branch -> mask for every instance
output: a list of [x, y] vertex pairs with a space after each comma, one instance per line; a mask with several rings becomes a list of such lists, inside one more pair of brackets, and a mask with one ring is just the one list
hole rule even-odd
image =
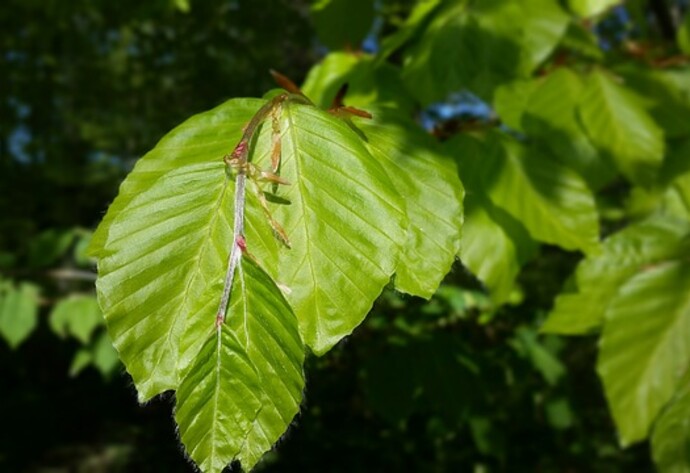
[[274, 97], [261, 107], [246, 126], [241, 139], [231, 154], [223, 158], [229, 170], [236, 174], [236, 184], [234, 204], [233, 209], [234, 213], [233, 242], [228, 261], [228, 266], [224, 282], [224, 287], [216, 317], [216, 328], [220, 328], [220, 324], [224, 323], [233, 284], [235, 271], [241, 259], [242, 254], [246, 249], [246, 242], [244, 238], [244, 213], [246, 202], [246, 180], [249, 169], [248, 163], [249, 151], [249, 146], [259, 126], [272, 112], [276, 107], [280, 107], [291, 95], [285, 93]]

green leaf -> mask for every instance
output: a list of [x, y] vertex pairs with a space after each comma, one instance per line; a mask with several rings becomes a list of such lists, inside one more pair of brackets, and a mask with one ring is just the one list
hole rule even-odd
[[530, 361], [533, 367], [540, 372], [549, 385], [555, 385], [566, 373], [565, 367], [556, 356], [552, 353], [542, 344], [538, 341], [536, 331], [530, 328], [523, 326], [516, 329], [516, 341], [519, 347]]
[[95, 297], [83, 295], [73, 295], [59, 301], [55, 306], [49, 318], [49, 324], [54, 333], [63, 338], [68, 335], [72, 335], [84, 344], [88, 343], [93, 332], [97, 327], [103, 323], [103, 317]]
[[[99, 277], [96, 284], [100, 306], [103, 310], [111, 338], [137, 388], [140, 400], [144, 401], [168, 389], [175, 389], [179, 383], [180, 370], [193, 361], [215, 318], [216, 307], [220, 298], [227, 257], [232, 239], [232, 207], [234, 180], [227, 177], [222, 159], [240, 139], [241, 130], [263, 102], [258, 100], [232, 100], [209, 112], [193, 117], [163, 138], [157, 146], [139, 161], [122, 185], [118, 196], [94, 234], [91, 248], [98, 258]], [[248, 239], [252, 245], [277, 245], [256, 199], [248, 199], [247, 210]], [[182, 345], [182, 339], [196, 342]], [[215, 293], [208, 292], [208, 287], [215, 288]]]
[[609, 155], [624, 176], [634, 183], [645, 185], [651, 184], [664, 156], [664, 133], [646, 112], [639, 98], [629, 90], [616, 83], [612, 77], [603, 71], [594, 70], [587, 79], [584, 95], [579, 106], [580, 118], [592, 142], [601, 150]]
[[[626, 67], [620, 67], [615, 70], [625, 79], [625, 83], [639, 96], [644, 98], [642, 104], [654, 120], [663, 130], [666, 138], [682, 138], [690, 135], [690, 121], [685, 118], [690, 115], [690, 67], [681, 68], [663, 69], [651, 68], [627, 63]], [[668, 152], [672, 152], [674, 147], [668, 146]]]
[[374, 103], [387, 105], [411, 112], [414, 108], [414, 104], [401, 79], [399, 69], [389, 63], [377, 63], [373, 56], [360, 53], [356, 54], [345, 52], [334, 52], [329, 54], [319, 63], [310, 70], [301, 89], [316, 105], [325, 108], [329, 108], [342, 85], [349, 84], [345, 98], [345, 103], [352, 106], [365, 108]]
[[176, 403], [175, 418], [180, 430], [180, 437], [187, 452], [203, 472], [220, 472], [238, 455], [261, 408], [260, 394], [261, 390], [255, 371], [243, 348], [242, 344], [229, 328], [222, 326], [220, 330], [215, 332], [204, 344], [188, 374], [182, 381], [176, 393]]
[[287, 302], [276, 285], [249, 257], [244, 257], [238, 268], [225, 324], [208, 338], [181, 383], [176, 395], [177, 403], [176, 416], [182, 440], [189, 454], [203, 471], [220, 471], [234, 459], [240, 460], [244, 469], [250, 470], [283, 434], [299, 410], [304, 384], [302, 369], [305, 351], [298, 332], [298, 323]]
[[241, 137], [241, 129], [262, 104], [261, 100], [251, 99], [233, 99], [207, 112], [195, 115], [163, 137], [153, 150], [137, 161], [136, 166], [121, 185], [117, 197], [109, 208], [107, 213], [95, 231], [89, 246], [88, 254], [95, 257], [102, 257], [113, 221], [123, 212], [142, 191], [151, 187], [167, 173], [185, 166], [216, 163], [221, 170], [221, 158], [231, 150]]
[[690, 265], [683, 262], [671, 262], [650, 267], [627, 282], [609, 306], [600, 343], [600, 351], [597, 368], [603, 382], [607, 399], [620, 435], [620, 441], [623, 446], [646, 438], [652, 424], [663, 407], [674, 396], [680, 377], [690, 365], [690, 340], [687, 335], [690, 331]]
[[498, 132], [491, 132], [480, 139], [464, 136], [448, 141], [449, 152], [458, 157], [461, 177], [467, 187], [484, 193], [494, 205], [506, 211], [514, 218], [522, 223], [534, 240], [558, 245], [565, 249], [589, 252], [597, 247], [599, 230], [596, 210], [593, 197], [583, 180], [575, 173], [558, 162], [540, 154], [534, 149], [527, 148], [515, 139]]
[[381, 42], [381, 46], [378, 55], [379, 61], [383, 61], [413, 38], [417, 34], [424, 23], [441, 3], [441, 0], [418, 0], [415, 4], [407, 19], [393, 34], [384, 38]]
[[441, 153], [433, 139], [413, 122], [403, 117], [395, 110], [383, 108], [370, 109], [375, 119], [359, 121], [357, 126], [364, 132], [368, 149], [384, 166], [394, 185], [405, 201], [409, 223], [406, 240], [399, 263], [396, 268], [395, 285], [399, 291], [427, 298], [431, 297], [444, 277], [449, 271], [460, 248], [460, 237], [463, 218], [463, 206], [464, 189], [459, 179], [455, 162]]
[[318, 37], [325, 46], [332, 49], [341, 49], [349, 47], [357, 50], [372, 26], [374, 19], [374, 0], [312, 0], [311, 15]]
[[92, 352], [91, 363], [98, 369], [102, 376], [107, 377], [113, 374], [116, 368], [120, 366], [118, 354], [114, 348], [109, 336], [106, 332], [102, 332], [95, 342], [92, 348]]
[[465, 200], [465, 221], [462, 234], [461, 259], [464, 265], [483, 282], [488, 289], [492, 300], [496, 304], [501, 304], [507, 301], [515, 285], [515, 279], [522, 265], [536, 251], [536, 245], [521, 224], [503, 210], [495, 206], [487, 199], [476, 193], [469, 193]]
[[491, 0], [469, 4], [465, 1], [448, 1], [435, 13], [417, 41], [405, 50], [403, 77], [412, 93], [424, 104], [444, 100], [449, 93], [467, 89], [488, 100], [496, 86], [517, 77], [528, 77], [539, 64], [545, 60], [559, 41], [567, 26], [569, 18], [556, 3], [544, 0], [528, 0], [521, 2], [509, 2]]
[[652, 439], [652, 446], [653, 458], [660, 473], [690, 473], [690, 380], [687, 372], [680, 387], [673, 400], [665, 409], [655, 423]]
[[37, 324], [38, 303], [39, 295], [39, 288], [33, 284], [23, 282], [16, 289], [10, 281], [0, 281], [0, 335], [2, 335], [12, 349], [16, 349], [33, 331]]
[[74, 377], [78, 376], [82, 371], [92, 363], [92, 354], [90, 350], [86, 348], [80, 348], [75, 354], [72, 360], [69, 370], [69, 376]]
[[606, 239], [602, 245], [600, 253], [591, 255], [577, 266], [574, 288], [559, 295], [556, 300], [555, 305], [541, 329], [544, 332], [567, 334], [583, 334], [598, 328], [603, 322], [606, 311], [620, 289], [630, 278], [645, 271], [647, 267], [675, 259], [687, 252], [689, 242], [686, 237], [690, 234], [690, 223], [664, 218], [658, 218], [632, 225]]
[[[232, 199], [235, 181], [226, 177], [222, 158], [239, 140], [242, 127], [263, 102], [256, 100], [233, 100], [209, 112], [194, 117], [168, 135], [140, 161], [122, 185], [120, 193], [93, 237], [92, 248], [99, 258], [98, 294], [113, 341], [144, 400], [179, 384], [179, 371], [193, 361], [207, 332], [206, 321], [213, 320], [222, 288], [215, 284], [223, 280], [232, 233]], [[271, 204], [274, 218], [286, 229], [293, 248], [280, 250], [255, 195], [248, 193], [246, 232], [248, 245], [275, 280], [282, 284], [298, 317], [303, 337], [315, 353], [323, 353], [360, 323], [395, 270], [405, 234], [403, 205], [380, 164], [369, 154], [358, 135], [337, 118], [307, 106], [286, 106], [282, 122], [283, 142], [282, 176], [292, 183], [280, 197], [289, 204]], [[265, 127], [253, 157], [260, 168], [269, 168], [270, 127]], [[215, 293], [205, 291], [209, 287], [215, 288]]]
[[30, 242], [29, 249], [29, 266], [36, 268], [49, 266], [53, 264], [66, 253], [74, 238], [74, 230], [49, 229], [41, 233]]
[[90, 231], [80, 229], [74, 232], [77, 234], [77, 241], [74, 247], [73, 253], [74, 259], [77, 265], [84, 267], [92, 266], [94, 264], [94, 260], [88, 256], [88, 248], [90, 244], [93, 233]]
[[600, 61], [605, 57], [600, 47], [596, 34], [581, 22], [571, 21], [566, 32], [561, 41], [561, 46], [589, 59], [596, 61]]
[[537, 82], [538, 86], [534, 88], [527, 102], [522, 120], [523, 128], [530, 137], [537, 137], [544, 142], [553, 155], [566, 165], [577, 171], [585, 179], [592, 189], [598, 189], [613, 179], [616, 174], [615, 169], [610, 162], [602, 157], [587, 136], [577, 117], [577, 109], [584, 90], [584, 84], [578, 75], [570, 69], [562, 67]]
[[622, 0], [569, 0], [570, 8], [578, 15], [582, 17], [587, 18], [598, 15], [618, 4], [622, 3]]
[[538, 82], [533, 80], [517, 80], [498, 87], [495, 92], [493, 98], [493, 107], [500, 118], [502, 123], [517, 131], [523, 131], [522, 124], [523, 115], [529, 99], [531, 95], [538, 85]]

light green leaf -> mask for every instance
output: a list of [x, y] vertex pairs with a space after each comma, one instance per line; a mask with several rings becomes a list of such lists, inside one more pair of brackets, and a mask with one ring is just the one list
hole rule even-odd
[[610, 8], [618, 4], [622, 3], [622, 0], [569, 0], [570, 8], [578, 15], [582, 17], [587, 18], [601, 14]]
[[12, 349], [16, 349], [33, 331], [37, 324], [39, 288], [33, 284], [24, 282], [15, 288], [11, 282], [7, 281], [0, 281], [0, 335], [2, 335]]
[[[304, 106], [290, 106], [284, 112], [281, 175], [293, 184], [285, 187], [282, 197], [291, 204], [276, 206], [273, 215], [285, 228], [292, 244], [292, 249], [281, 248], [278, 260], [260, 248], [254, 252], [273, 278], [286, 287], [286, 296], [299, 320], [301, 333], [306, 344], [317, 354], [323, 354], [361, 323], [377, 298], [396, 270], [406, 235], [405, 205], [380, 162], [371, 156], [360, 136], [343, 121], [312, 107]], [[257, 150], [257, 163], [264, 168], [269, 167], [269, 151]], [[266, 134], [260, 142], [271, 143]]]
[[407, 237], [400, 260], [396, 268], [395, 285], [399, 291], [427, 298], [431, 297], [449, 270], [460, 248], [460, 237], [463, 218], [463, 205], [464, 190], [459, 178], [455, 162], [441, 153], [433, 139], [413, 122], [403, 117], [395, 110], [383, 108], [369, 109], [375, 119], [359, 121], [357, 126], [365, 133], [367, 146], [373, 156], [383, 164], [394, 185], [405, 200], [409, 222]]
[[204, 471], [221, 471], [227, 464], [236, 459], [240, 460], [245, 470], [250, 470], [283, 434], [298, 411], [304, 386], [302, 367], [304, 359], [304, 348], [298, 332], [298, 322], [280, 291], [267, 274], [249, 257], [244, 257], [238, 268], [225, 324], [208, 338], [196, 359], [183, 379], [176, 395], [177, 403], [176, 416], [182, 439], [190, 455]]
[[88, 254], [97, 257], [102, 256], [112, 223], [133, 200], [144, 190], [152, 186], [168, 172], [190, 165], [216, 163], [221, 170], [222, 157], [232, 150], [241, 137], [241, 129], [262, 104], [261, 100], [251, 99], [233, 99], [207, 112], [195, 115], [163, 137], [153, 150], [137, 161], [135, 168], [121, 185], [117, 197], [109, 208], [107, 213], [95, 231], [89, 246]]
[[332, 49], [342, 49], [348, 47], [357, 50], [372, 26], [374, 19], [374, 0], [312, 0], [311, 15], [318, 37], [325, 46]]
[[690, 376], [686, 373], [680, 387], [673, 400], [665, 409], [655, 424], [652, 439], [652, 446], [653, 458], [660, 473], [690, 473]]
[[594, 70], [586, 81], [585, 91], [580, 103], [579, 110], [580, 118], [592, 142], [602, 151], [608, 153], [624, 176], [634, 183], [645, 185], [651, 184], [664, 156], [664, 133], [646, 112], [639, 98], [629, 90], [616, 83], [614, 78], [602, 71]]
[[[215, 284], [222, 282], [232, 235], [232, 207], [234, 180], [227, 177], [222, 159], [239, 141], [242, 128], [263, 102], [257, 100], [231, 100], [220, 107], [192, 118], [163, 138], [156, 148], [140, 159], [121, 187], [120, 192], [94, 235], [91, 248], [98, 258], [99, 279], [96, 284], [100, 305], [103, 310], [111, 338], [137, 388], [140, 400], [144, 401], [168, 389], [175, 389], [179, 383], [180, 370], [192, 362], [210, 330], [222, 289]], [[248, 238], [255, 247], [266, 243], [277, 249], [277, 244], [255, 198], [249, 198], [247, 205]], [[215, 293], [206, 292], [209, 287], [215, 288]], [[182, 344], [182, 340], [195, 342]]]
[[598, 328], [603, 322], [605, 313], [621, 287], [632, 277], [644, 271], [647, 267], [677, 258], [687, 252], [690, 246], [687, 236], [690, 232], [690, 223], [664, 218], [658, 218], [630, 226], [606, 239], [602, 245], [601, 252], [590, 256], [581, 262], [577, 268], [574, 288], [559, 295], [556, 300], [555, 305], [541, 331], [564, 334], [583, 334]]
[[194, 460], [203, 472], [220, 472], [238, 455], [261, 408], [260, 392], [261, 388], [251, 361], [244, 352], [242, 344], [229, 328], [223, 325], [220, 330], [214, 332], [204, 344], [189, 372], [183, 379], [176, 393], [175, 419], [179, 427], [181, 439], [189, 456]]
[[530, 137], [540, 137], [556, 158], [579, 173], [588, 183], [592, 189], [598, 189], [615, 177], [616, 171], [609, 161], [600, 155], [587, 136], [577, 117], [577, 108], [583, 94], [584, 86], [579, 76], [570, 69], [564, 67], [558, 69], [544, 78], [536, 81], [538, 85], [529, 96], [522, 119], [522, 127]]
[[448, 142], [449, 151], [459, 159], [460, 174], [467, 187], [481, 189], [495, 206], [503, 209], [524, 225], [533, 239], [558, 245], [565, 249], [589, 252], [597, 247], [599, 230], [596, 210], [593, 197], [583, 180], [574, 172], [556, 161], [539, 154], [535, 149], [528, 149], [516, 140], [502, 133], [491, 132], [479, 140], [467, 137], [461, 137]]
[[49, 318], [49, 324], [54, 333], [63, 338], [71, 334], [84, 344], [88, 343], [92, 333], [96, 328], [103, 323], [103, 319], [102, 314], [95, 297], [83, 295], [73, 295], [59, 301], [55, 306]]
[[690, 331], [690, 265], [678, 261], [649, 267], [622, 286], [617, 296], [609, 306], [600, 343], [600, 351], [597, 368], [603, 382], [607, 399], [619, 432], [621, 445], [625, 446], [647, 437], [650, 427], [663, 407], [674, 395], [680, 378], [690, 365], [690, 339], [687, 335]]

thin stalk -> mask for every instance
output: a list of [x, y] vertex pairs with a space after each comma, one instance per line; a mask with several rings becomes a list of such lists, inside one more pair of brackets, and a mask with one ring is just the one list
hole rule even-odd
[[289, 98], [290, 94], [280, 94], [269, 101], [260, 108], [245, 127], [242, 137], [231, 154], [224, 158], [225, 164], [236, 173], [236, 184], [233, 210], [234, 214], [233, 237], [232, 247], [228, 259], [223, 291], [216, 317], [216, 329], [224, 323], [233, 285], [235, 272], [240, 262], [243, 252], [247, 250], [244, 235], [244, 217], [246, 201], [246, 183], [248, 168], [249, 146], [260, 124], [278, 107]]

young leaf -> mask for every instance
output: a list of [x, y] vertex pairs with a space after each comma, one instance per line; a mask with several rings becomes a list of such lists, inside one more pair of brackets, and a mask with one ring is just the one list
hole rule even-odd
[[54, 333], [63, 338], [68, 335], [72, 335], [84, 344], [88, 343], [92, 333], [97, 327], [103, 323], [103, 317], [95, 297], [82, 295], [74, 295], [61, 300], [56, 304], [51, 313], [49, 319], [50, 326]]
[[651, 267], [634, 277], [622, 287], [608, 309], [601, 339], [597, 370], [603, 381], [606, 396], [619, 432], [621, 445], [625, 446], [647, 437], [650, 427], [663, 407], [672, 397], [676, 390], [680, 378], [690, 363], [690, 341], [687, 335], [690, 331], [690, 265], [683, 262], [671, 262]]
[[37, 324], [38, 302], [39, 288], [31, 283], [21, 283], [16, 289], [10, 281], [0, 281], [0, 334], [4, 337], [11, 348], [16, 349], [31, 333], [35, 328]]
[[557, 297], [554, 307], [541, 329], [544, 332], [567, 334], [583, 334], [597, 328], [602, 324], [608, 307], [620, 289], [630, 278], [644, 271], [647, 267], [677, 258], [689, 249], [687, 237], [690, 232], [690, 224], [678, 220], [658, 218], [630, 226], [606, 239], [602, 246], [602, 251], [583, 260], [577, 268], [574, 290], [564, 292]]
[[235, 459], [240, 460], [245, 470], [250, 470], [273, 445], [285, 431], [298, 411], [304, 386], [302, 367], [304, 359], [304, 347], [299, 336], [297, 319], [277, 287], [266, 273], [260, 269], [250, 257], [243, 257], [238, 268], [225, 324], [210, 335], [184, 377], [177, 392], [176, 420], [180, 428], [181, 439], [190, 455], [203, 471], [220, 471]]
[[427, 298], [431, 297], [450, 268], [460, 248], [460, 237], [463, 218], [463, 204], [464, 190], [457, 173], [455, 161], [440, 153], [431, 137], [410, 120], [406, 120], [391, 108], [370, 109], [375, 119], [358, 121], [357, 126], [366, 135], [366, 143], [373, 156], [383, 164], [394, 185], [405, 200], [409, 222], [407, 237], [396, 271], [395, 286], [400, 291]]
[[585, 91], [579, 106], [579, 116], [592, 142], [614, 160], [622, 174], [634, 183], [645, 185], [651, 184], [664, 155], [664, 133], [644, 109], [639, 98], [615, 82], [613, 78], [603, 71], [594, 70], [586, 81]]

